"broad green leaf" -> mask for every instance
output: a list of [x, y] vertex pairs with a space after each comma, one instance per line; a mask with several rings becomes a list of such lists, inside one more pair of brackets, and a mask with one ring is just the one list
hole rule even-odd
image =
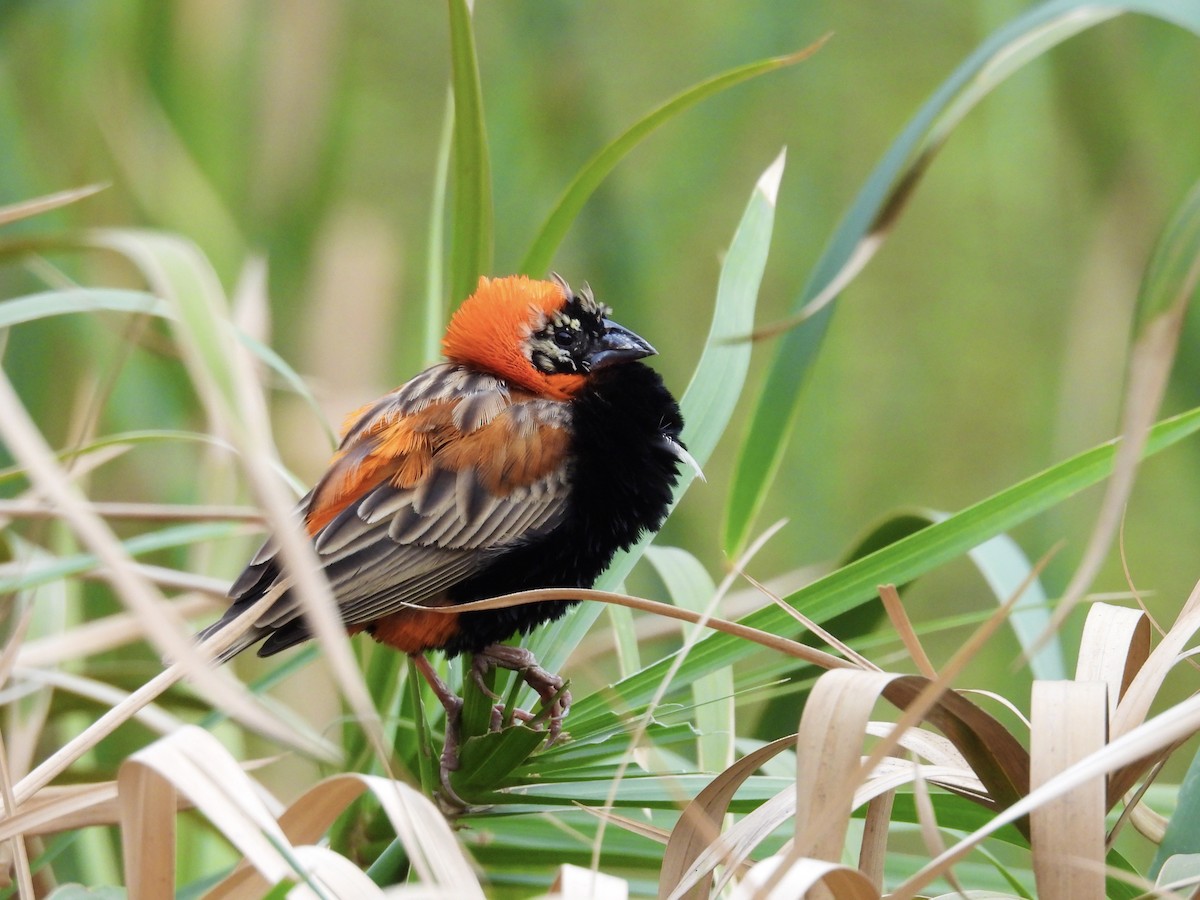
[[742, 445], [733, 479], [725, 527], [724, 546], [730, 556], [746, 543], [754, 519], [778, 470], [798, 413], [801, 390], [822, 343], [838, 294], [872, 258], [950, 132], [970, 109], [1013, 72], [1073, 35], [1128, 11], [1153, 15], [1200, 34], [1200, 3], [1192, 0], [1112, 0], [1083, 4], [1075, 0], [1053, 0], [1034, 6], [989, 36], [935, 91], [884, 154], [840, 224], [794, 305], [796, 324], [780, 338]]
[[[512, 865], [514, 860], [530, 863], [530, 852], [535, 849], [543, 860], [549, 858], [551, 866], [567, 862], [589, 865], [592, 851], [591, 842], [599, 820], [594, 816], [580, 811], [567, 811], [554, 818], [529, 816], [523, 817], [519, 828], [499, 829], [490, 832], [485, 839], [470, 842], [471, 855], [491, 872], [493, 868]], [[648, 838], [620, 829], [610, 828], [606, 835], [602, 865], [606, 868], [630, 864], [645, 868], [657, 868], [662, 858], [662, 845]], [[660, 815], [662, 827], [669, 827], [674, 817]]]
[[[1112, 441], [1078, 455], [916, 533], [833, 572], [784, 599], [787, 603], [820, 622], [874, 599], [878, 584], [909, 582], [1080, 492], [1110, 475], [1118, 442]], [[572, 711], [572, 732], [581, 734], [610, 725], [617, 709], [627, 712], [647, 702], [674, 660], [670, 656], [598, 694], [580, 700]], [[677, 685], [686, 685], [699, 676], [758, 653], [757, 645], [716, 633], [695, 645], [677, 676]], [[1200, 408], [1162, 421], [1152, 429], [1145, 449], [1148, 457], [1200, 430]], [[800, 627], [783, 611], [771, 605], [743, 619], [743, 624], [781, 635], [793, 635]], [[793, 666], [791, 659], [773, 659], [760, 653], [755, 672], [764, 680]]]
[[[699, 733], [697, 741], [699, 771], [720, 773], [732, 763], [733, 742], [736, 730], [734, 711], [734, 682], [732, 668], [722, 668], [696, 679], [691, 685], [696, 727]], [[674, 605], [700, 613], [707, 609], [715, 594], [716, 586], [706, 570], [695, 556], [678, 547], [647, 547], [646, 557], [662, 579]]]
[[544, 743], [546, 737], [545, 732], [520, 725], [507, 728], [500, 732], [492, 732], [471, 738], [462, 744], [460, 753], [461, 767], [454, 774], [452, 783], [464, 798], [469, 798], [507, 780], [512, 772], [520, 766], [538, 746]]
[[732, 69], [686, 89], [640, 119], [590, 159], [567, 187], [539, 231], [518, 271], [536, 277], [542, 277], [548, 269], [559, 246], [591, 195], [632, 149], [659, 127], [702, 100], [750, 79], [803, 61], [822, 46], [827, 39], [823, 39], [796, 53], [760, 61]]
[[1152, 878], [1164, 868], [1167, 860], [1175, 855], [1200, 854], [1200, 753], [1196, 753], [1178, 791], [1176, 807], [1170, 818], [1165, 835], [1149, 871]]
[[[693, 377], [680, 403], [686, 425], [683, 437], [697, 462], [703, 466], [725, 429], [743, 388], [750, 352], [748, 345], [731, 343], [729, 339], [745, 332], [753, 321], [757, 297], [771, 241], [778, 190], [785, 162], [782, 153], [760, 176], [735, 233], [720, 274], [712, 324]], [[601, 612], [597, 604], [586, 605], [535, 633], [528, 644], [545, 667], [556, 672]], [[618, 554], [607, 572], [597, 582], [596, 588], [610, 590], [623, 582], [651, 538], [647, 537], [628, 551]], [[674, 493], [673, 505], [678, 502], [695, 476], [685, 465]]]
[[1155, 885], [1165, 889], [1177, 891], [1182, 887], [1192, 888], [1194, 897], [1194, 890], [1200, 883], [1200, 853], [1170, 855], [1165, 861]]
[[453, 209], [450, 285], [452, 299], [459, 302], [474, 291], [479, 277], [490, 273], [493, 249], [493, 213], [491, 177], [480, 81], [470, 12], [466, 0], [447, 0], [449, 8], [455, 120], [454, 132]]
[[[610, 604], [606, 610], [613, 639], [613, 647], [619, 671], [623, 677], [641, 668], [640, 653], [633, 614], [629, 608]], [[623, 585], [619, 590], [625, 592]]]

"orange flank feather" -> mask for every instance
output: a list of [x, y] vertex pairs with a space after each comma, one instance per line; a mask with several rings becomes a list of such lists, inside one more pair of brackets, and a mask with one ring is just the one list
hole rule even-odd
[[406, 653], [419, 653], [434, 647], [442, 646], [458, 631], [460, 615], [415, 607], [410, 607], [376, 620], [371, 627], [372, 637], [377, 641]]
[[565, 298], [562, 288], [554, 282], [532, 280], [525, 276], [512, 276], [498, 279], [481, 278], [476, 292], [463, 303], [451, 319], [443, 344], [443, 350], [448, 360], [491, 373], [540, 396], [558, 400], [570, 400], [585, 386], [585, 375], [565, 373], [547, 374], [534, 368], [522, 350], [531, 332], [531, 310], [548, 317], [561, 308]]

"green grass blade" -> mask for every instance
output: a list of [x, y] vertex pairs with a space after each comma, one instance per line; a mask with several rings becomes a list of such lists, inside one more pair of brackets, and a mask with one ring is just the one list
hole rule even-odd
[[[819, 622], [872, 600], [880, 583], [904, 584], [959, 556], [1110, 476], [1118, 442], [1108, 442], [1074, 457], [916, 533], [837, 570], [786, 598], [786, 602]], [[573, 708], [571, 727], [577, 737], [610, 726], [614, 708], [627, 714], [649, 699], [674, 660], [668, 657], [613, 686], [611, 691], [583, 698]], [[678, 673], [677, 684], [684, 685], [703, 675], [757, 653], [758, 646], [717, 633], [696, 644]], [[1200, 430], [1200, 407], [1158, 423], [1151, 432], [1145, 453], [1150, 456]], [[773, 633], [793, 635], [799, 627], [786, 613], [771, 605], [741, 620], [744, 624]], [[764, 680], [795, 665], [792, 660], [763, 657], [754, 674]]]
[[455, 121], [454, 131], [453, 208], [450, 285], [452, 299], [459, 302], [474, 291], [479, 277], [490, 273], [493, 249], [493, 211], [490, 167], [482, 101], [482, 94], [470, 13], [466, 0], [448, 0], [449, 9]]
[[[197, 544], [201, 542], [227, 538], [242, 529], [242, 523], [212, 522], [180, 525], [141, 534], [121, 542], [127, 553], [134, 557], [158, 551]], [[8, 593], [28, 589], [91, 571], [99, 565], [97, 557], [89, 552], [67, 556], [56, 556], [51, 561], [33, 566], [23, 566], [18, 569], [9, 568], [8, 572], [0, 573], [0, 593]]]
[[426, 259], [426, 284], [424, 318], [423, 361], [427, 366], [435, 362], [441, 357], [441, 339], [445, 329], [446, 301], [444, 276], [445, 270], [445, 214], [450, 162], [454, 140], [454, 98], [452, 92], [448, 92], [442, 130], [439, 138], [428, 230], [428, 243]]
[[[1053, 633], [1043, 647], [1037, 648], [1038, 639], [1047, 632], [1051, 617], [1046, 592], [1022, 548], [1008, 534], [999, 534], [968, 550], [969, 558], [987, 584], [994, 598], [1002, 604], [1024, 586], [1024, 590], [1008, 621], [1022, 649], [1030, 661], [1030, 668], [1035, 679], [1062, 680], [1068, 678], [1061, 642]], [[909, 522], [916, 519], [930, 525], [947, 520], [950, 514], [932, 510], [901, 513], [901, 518]]]
[[837, 295], [873, 255], [951, 130], [968, 111], [1010, 74], [1067, 38], [1124, 12], [1139, 12], [1155, 16], [1200, 34], [1200, 4], [1192, 0], [1130, 0], [1088, 3], [1077, 0], [1055, 0], [1033, 7], [988, 37], [929, 98], [882, 157], [835, 233], [794, 306], [798, 323], [780, 339], [743, 443], [733, 477], [723, 541], [726, 552], [732, 556], [746, 543], [755, 517], [776, 474], [797, 415], [801, 388], [821, 345]]
[[190, 344], [230, 412], [237, 409], [236, 390], [228, 360], [227, 335], [221, 333], [221, 324], [228, 319], [226, 294], [220, 280], [208, 260], [192, 242], [174, 234], [128, 229], [110, 229], [93, 232], [90, 241], [94, 246], [114, 251], [126, 257], [138, 268], [155, 293], [166, 300], [186, 333], [191, 336]]
[[96, 288], [79, 288], [48, 291], [4, 301], [0, 305], [0, 328], [7, 328], [55, 316], [79, 313], [91, 313], [102, 311], [153, 315], [159, 317], [167, 317], [171, 315], [168, 305], [161, 299], [143, 291]]
[[1167, 859], [1177, 854], [1200, 854], [1200, 753], [1196, 753], [1184, 777], [1179, 789], [1176, 807], [1169, 820], [1166, 831], [1149, 872], [1151, 877], [1157, 876]]
[[[734, 702], [735, 689], [732, 668], [726, 667], [698, 678], [692, 683], [692, 699], [695, 709], [695, 725], [699, 734], [697, 738], [697, 760], [699, 771], [723, 772], [733, 761], [733, 741], [736, 730]], [[647, 547], [646, 557], [662, 579], [674, 604], [702, 614], [712, 601], [716, 588], [711, 577], [696, 557], [679, 547]]]
[[[175, 313], [166, 301], [147, 292], [118, 289], [96, 288], [78, 288], [48, 291], [0, 302], [0, 329], [6, 328], [55, 316], [81, 313], [112, 312], [149, 315], [166, 319], [175, 319]], [[286, 386], [305, 401], [318, 415], [318, 420], [328, 429], [318, 404], [302, 377], [271, 348], [239, 330], [235, 336], [251, 353], [277, 375]]]
[[1181, 300], [1185, 303], [1195, 288], [1200, 272], [1200, 180], [1192, 187], [1156, 245], [1155, 252], [1148, 266], [1138, 295], [1137, 310], [1137, 333], [1142, 334], [1153, 320], [1174, 310]]
[[823, 39], [796, 53], [760, 61], [732, 69], [691, 87], [672, 98], [643, 117], [592, 157], [576, 175], [560, 197], [535, 238], [520, 267], [520, 272], [536, 277], [546, 274], [557, 249], [589, 198], [612, 171], [640, 142], [659, 127], [701, 101], [750, 79], [797, 63], [807, 58], [825, 43]]
[[[777, 194], [785, 165], [782, 152], [758, 180], [732, 241], [720, 274], [712, 323], [694, 375], [680, 402], [685, 422], [684, 439], [698, 463], [704, 465], [724, 430], [741, 394], [750, 360], [750, 345], [731, 342], [729, 338], [744, 333], [753, 321], [758, 293], [766, 263], [773, 229]], [[600, 607], [591, 603], [537, 632], [528, 644], [546, 667], [555, 672], [600, 614]], [[624, 580], [648, 543], [648, 538], [618, 556], [595, 586], [611, 591]], [[684, 466], [672, 503], [677, 503], [695, 476]]]

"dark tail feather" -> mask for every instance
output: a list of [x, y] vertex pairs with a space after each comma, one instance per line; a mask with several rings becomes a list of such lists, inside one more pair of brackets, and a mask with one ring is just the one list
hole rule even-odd
[[[223, 664], [269, 635], [269, 629], [253, 626], [213, 658], [215, 662]], [[222, 631], [253, 605], [253, 601], [239, 601], [230, 606], [220, 619], [197, 634], [196, 638], [197, 642], [203, 642]]]

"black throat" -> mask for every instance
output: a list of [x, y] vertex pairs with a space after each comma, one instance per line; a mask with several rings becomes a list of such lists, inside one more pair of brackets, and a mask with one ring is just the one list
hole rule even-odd
[[[679, 460], [667, 441], [678, 441], [683, 425], [680, 409], [655, 370], [635, 361], [594, 372], [581, 392], [572, 402], [572, 430], [570, 492], [565, 519], [548, 534], [502, 554], [482, 572], [451, 589], [450, 598], [458, 603], [519, 591], [553, 587], [591, 587], [618, 550], [630, 547], [645, 533], [657, 531], [665, 519], [678, 475]], [[464, 615], [459, 634], [446, 649], [448, 655], [478, 651], [487, 645], [560, 617], [572, 603], [552, 601]]]

